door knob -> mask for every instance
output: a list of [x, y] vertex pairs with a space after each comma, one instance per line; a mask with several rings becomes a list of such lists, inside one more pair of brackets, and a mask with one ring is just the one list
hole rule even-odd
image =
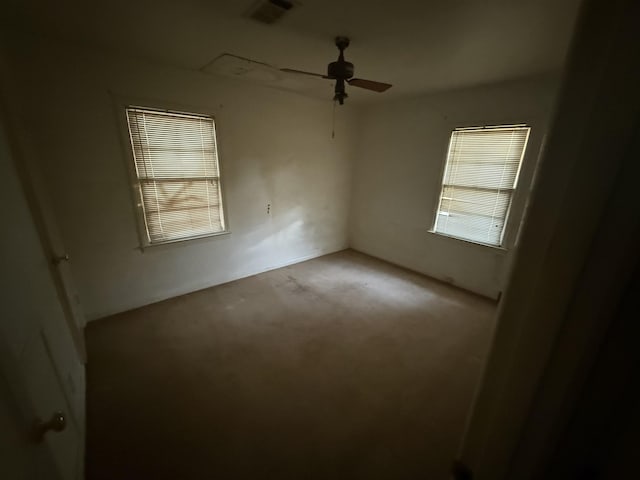
[[69, 255], [65, 253], [64, 255], [56, 256], [55, 255], [52, 259], [53, 264], [55, 265], [59, 265], [62, 261], [67, 261], [67, 263], [70, 259]]
[[35, 440], [39, 442], [43, 441], [45, 434], [49, 431], [60, 432], [64, 430], [66, 426], [67, 421], [65, 416], [62, 411], [56, 411], [51, 417], [48, 421], [37, 421], [34, 428]]

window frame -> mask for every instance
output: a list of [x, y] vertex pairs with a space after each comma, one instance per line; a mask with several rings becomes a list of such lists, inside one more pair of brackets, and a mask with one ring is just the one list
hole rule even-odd
[[[431, 218], [431, 222], [428, 232], [441, 238], [448, 239], [484, 248], [505, 252], [512, 246], [513, 240], [517, 233], [512, 226], [512, 216], [515, 210], [514, 206], [518, 206], [524, 211], [525, 205], [520, 206], [521, 201], [520, 197], [523, 186], [523, 178], [526, 173], [527, 158], [532, 155], [534, 134], [534, 127], [530, 122], [524, 123], [506, 123], [466, 126], [452, 126], [448, 131], [448, 142], [440, 173], [436, 199]], [[444, 184], [454, 131], [485, 130], [515, 127], [524, 127], [529, 128], [528, 138], [525, 144], [515, 181], [515, 186], [511, 191], [511, 195], [502, 230], [500, 244], [492, 244], [435, 231], [444, 189]]]
[[[219, 141], [220, 131], [216, 116], [210, 111], [195, 107], [141, 99], [133, 99], [112, 95], [118, 115], [118, 122], [120, 129], [120, 136], [127, 168], [130, 185], [131, 204], [134, 211], [139, 250], [143, 252], [150, 247], [160, 247], [181, 244], [185, 242], [194, 242], [223, 237], [231, 233], [230, 223], [223, 180], [225, 176], [222, 158], [224, 155]], [[213, 119], [215, 135], [214, 139], [216, 146], [219, 178], [218, 183], [220, 194], [220, 205], [224, 219], [224, 230], [205, 234], [161, 241], [151, 242], [148, 235], [144, 213], [142, 194], [136, 170], [133, 148], [131, 143], [127, 113], [127, 108], [136, 108], [164, 113], [207, 117]]]

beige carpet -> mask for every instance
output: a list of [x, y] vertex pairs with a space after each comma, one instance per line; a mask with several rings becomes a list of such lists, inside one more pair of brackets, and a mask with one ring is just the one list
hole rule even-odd
[[89, 480], [160, 479], [411, 479], [446, 480], [492, 333], [495, 303], [353, 251], [349, 250], [179, 297], [91, 323], [88, 329], [88, 446], [87, 469]]

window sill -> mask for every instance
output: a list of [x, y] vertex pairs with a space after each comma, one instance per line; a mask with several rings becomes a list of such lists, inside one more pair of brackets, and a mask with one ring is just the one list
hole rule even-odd
[[490, 249], [499, 253], [506, 254], [509, 250], [504, 246], [487, 244], [461, 238], [440, 233], [436, 232], [430, 228], [427, 232], [429, 234], [434, 235], [440, 238], [449, 239], [463, 244], [472, 246], [477, 247], [483, 249]]
[[159, 242], [149, 243], [140, 245], [138, 248], [143, 252], [147, 249], [152, 248], [167, 246], [171, 245], [182, 244], [193, 241], [204, 240], [214, 237], [219, 237], [231, 234], [231, 231], [225, 229], [225, 231], [190, 237], [176, 239]]

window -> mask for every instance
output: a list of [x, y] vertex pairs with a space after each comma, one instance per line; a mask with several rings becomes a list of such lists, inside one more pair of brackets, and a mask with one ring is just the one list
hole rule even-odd
[[145, 244], [149, 245], [212, 235], [226, 231], [223, 210], [214, 122], [211, 117], [186, 113], [168, 112], [130, 106], [126, 111], [130, 138], [137, 181], [136, 189], [140, 197], [139, 205], [146, 235]]
[[512, 199], [530, 131], [529, 126], [507, 126], [457, 129], [452, 132], [443, 180], [439, 204], [434, 224], [433, 232], [470, 241], [495, 246], [502, 246], [505, 227]]

